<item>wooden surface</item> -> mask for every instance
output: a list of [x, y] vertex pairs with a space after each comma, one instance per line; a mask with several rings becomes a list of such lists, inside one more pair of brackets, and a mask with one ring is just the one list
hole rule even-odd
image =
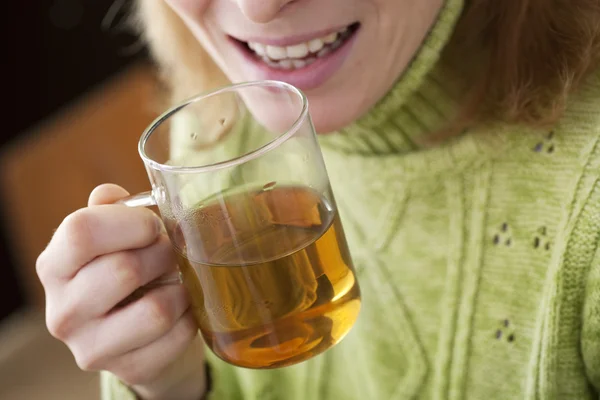
[[137, 142], [142, 132], [156, 115], [156, 83], [154, 71], [147, 65], [136, 65], [110, 80], [51, 119], [26, 134], [23, 139], [11, 144], [0, 153], [0, 195], [2, 219], [28, 299], [35, 306], [43, 306], [43, 292], [35, 273], [35, 261], [50, 239], [53, 231], [69, 213], [86, 205], [89, 192], [99, 184], [109, 182], [121, 185], [132, 193], [150, 189], [147, 176], [137, 150]]

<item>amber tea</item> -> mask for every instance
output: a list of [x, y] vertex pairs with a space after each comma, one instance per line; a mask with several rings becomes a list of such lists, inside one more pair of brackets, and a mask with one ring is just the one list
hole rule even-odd
[[336, 344], [348, 333], [358, 316], [360, 307], [360, 292], [338, 214], [328, 202], [313, 190], [303, 187], [279, 187], [273, 183], [261, 188], [227, 196], [194, 207], [177, 223], [168, 224], [185, 284], [190, 294], [194, 313], [206, 343], [219, 357], [232, 364], [249, 368], [274, 368], [298, 363], [326, 350]]
[[[141, 135], [138, 150], [146, 168], [152, 189], [117, 201], [131, 207], [157, 206], [178, 256], [183, 281], [168, 275], [155, 280], [143, 288], [147, 291], [157, 286], [184, 283], [191, 296], [193, 310], [204, 339], [219, 357], [232, 364], [250, 368], [273, 368], [301, 362], [332, 347], [348, 333], [357, 318], [361, 304], [359, 289], [332, 192], [323, 157], [309, 111], [307, 98], [299, 89], [285, 82], [264, 80], [234, 84], [199, 94], [167, 110], [154, 120]], [[228, 183], [235, 186], [206, 200], [205, 194]]]

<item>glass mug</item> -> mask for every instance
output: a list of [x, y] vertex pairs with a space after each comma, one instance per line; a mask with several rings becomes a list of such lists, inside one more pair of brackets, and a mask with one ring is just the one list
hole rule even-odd
[[139, 152], [145, 164], [152, 187], [151, 191], [123, 199], [120, 203], [129, 206], [157, 206], [177, 257], [181, 280], [189, 293], [194, 315], [206, 345], [220, 358], [231, 364], [248, 368], [276, 368], [304, 361], [334, 346], [348, 333], [358, 317], [361, 302], [360, 291], [322, 156], [308, 109], [307, 100], [301, 91], [283, 82], [261, 81], [233, 85], [197, 96], [165, 112], [146, 129], [139, 142]]

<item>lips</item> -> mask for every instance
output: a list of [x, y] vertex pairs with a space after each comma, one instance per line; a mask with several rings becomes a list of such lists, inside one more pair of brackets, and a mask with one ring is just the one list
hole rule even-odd
[[342, 64], [361, 25], [356, 23], [318, 36], [304, 37], [303, 41], [282, 39], [274, 40], [266, 40], [254, 39], [247, 41], [231, 38], [238, 49], [242, 52], [247, 63], [250, 67], [251, 80], [258, 79], [272, 79], [285, 81], [303, 89], [312, 88], [321, 84], [331, 76]]

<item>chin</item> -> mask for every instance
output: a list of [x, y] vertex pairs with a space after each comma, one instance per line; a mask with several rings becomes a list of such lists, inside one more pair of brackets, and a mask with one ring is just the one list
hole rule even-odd
[[361, 113], [356, 111], [357, 104], [348, 104], [349, 102], [340, 101], [338, 96], [314, 97], [307, 95], [308, 99], [312, 121], [316, 131], [319, 134], [325, 134], [338, 131], [352, 124], [360, 117]]

